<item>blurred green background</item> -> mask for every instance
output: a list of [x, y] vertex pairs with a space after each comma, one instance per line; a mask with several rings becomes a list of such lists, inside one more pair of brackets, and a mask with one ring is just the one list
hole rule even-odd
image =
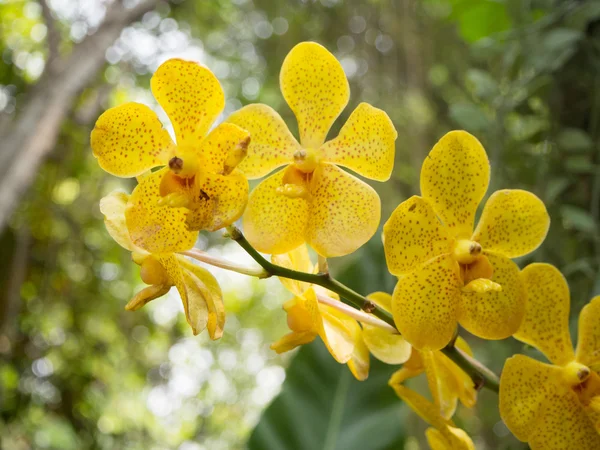
[[[126, 1], [122, 4], [95, 0], [0, 1], [0, 449], [176, 449], [180, 450], [259, 449], [423, 449], [425, 424], [401, 404], [385, 382], [395, 368], [374, 362], [369, 380], [360, 384], [316, 342], [293, 355], [277, 356], [267, 347], [287, 330], [281, 304], [289, 297], [275, 280], [260, 281], [214, 269], [224, 289], [227, 317], [224, 338], [212, 343], [205, 334], [193, 338], [184, 318], [180, 301], [174, 292], [134, 313], [124, 311], [124, 305], [141, 284], [138, 268], [107, 234], [97, 205], [100, 198], [115, 188], [132, 189], [132, 182], [108, 176], [98, 167], [89, 147], [89, 134], [98, 115], [107, 108], [132, 99], [158, 108], [149, 91], [149, 78], [158, 65], [171, 56], [197, 60], [211, 68], [223, 84], [228, 99], [224, 117], [245, 103], [264, 102], [279, 110], [294, 131], [295, 122], [278, 89], [278, 72], [286, 53], [298, 42], [312, 39], [326, 46], [341, 62], [351, 83], [351, 103], [330, 133], [334, 135], [356, 105], [363, 100], [387, 111], [398, 130], [396, 167], [389, 183], [373, 184], [383, 199], [382, 224], [399, 202], [417, 192], [421, 162], [438, 138], [451, 129], [464, 128], [482, 140], [493, 166], [490, 193], [499, 188], [525, 188], [544, 199], [553, 220], [545, 245], [518, 263], [547, 260], [561, 269], [571, 285], [573, 332], [580, 309], [600, 288], [600, 1], [517, 0], [296, 0]], [[393, 289], [394, 280], [386, 271], [379, 233], [357, 253], [331, 262], [333, 273], [362, 293]], [[479, 449], [523, 449], [499, 419], [496, 394], [484, 391], [475, 410], [459, 407], [455, 421], [471, 435]], [[467, 336], [478, 358], [499, 373], [505, 358], [516, 351], [539, 356], [516, 341], [486, 342]], [[215, 233], [201, 235], [198, 247], [241, 261], [249, 260], [237, 246]], [[412, 385], [423, 390], [424, 379]]]

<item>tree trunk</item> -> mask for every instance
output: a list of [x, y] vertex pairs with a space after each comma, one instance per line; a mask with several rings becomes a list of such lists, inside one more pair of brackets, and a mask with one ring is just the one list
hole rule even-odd
[[117, 0], [109, 8], [105, 19], [96, 32], [74, 46], [70, 54], [61, 59], [50, 59], [47, 63], [47, 68], [38, 81], [31, 89], [24, 103], [19, 109], [11, 123], [3, 128], [3, 135], [0, 142], [0, 232], [4, 229], [19, 200], [34, 181], [37, 171], [47, 155], [54, 149], [59, 135], [61, 124], [73, 106], [78, 94], [92, 83], [104, 64], [106, 51], [116, 40], [123, 29], [138, 19], [145, 13], [155, 8], [160, 0], [144, 0], [132, 9], [127, 9]]

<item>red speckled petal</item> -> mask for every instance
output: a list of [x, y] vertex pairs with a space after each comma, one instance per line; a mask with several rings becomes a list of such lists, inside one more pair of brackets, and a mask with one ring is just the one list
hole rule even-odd
[[297, 118], [301, 145], [306, 148], [317, 148], [322, 145], [332, 124], [342, 111], [348, 102], [349, 98], [349, 85], [341, 65], [329, 51], [319, 44], [312, 42], [304, 42], [295, 46], [285, 58], [280, 74], [280, 85], [283, 96]]
[[550, 219], [544, 204], [538, 197], [528, 191], [518, 190], [501, 190], [495, 192], [486, 203], [476, 230], [473, 235], [472, 239], [480, 243], [484, 249], [505, 255], [510, 258], [514, 258], [526, 255], [534, 250], [543, 242], [549, 229]]
[[456, 262], [449, 254], [436, 257], [414, 271], [400, 278], [393, 294], [392, 309], [394, 320], [400, 332], [415, 348], [420, 349], [438, 350], [444, 347], [452, 338], [456, 329], [458, 306], [460, 299], [460, 289], [459, 268]]
[[415, 269], [420, 265], [434, 257], [451, 251], [453, 240], [449, 235], [447, 230], [440, 222], [429, 203], [421, 197], [413, 196], [399, 205], [394, 211], [383, 227], [383, 242], [388, 270], [393, 274], [399, 276], [407, 273]]
[[334, 165], [323, 163], [318, 166], [313, 175], [310, 188], [310, 211], [306, 239], [316, 252], [326, 257], [342, 256], [354, 252], [371, 238], [377, 229], [380, 220], [381, 206], [379, 197], [375, 190], [357, 178]]
[[459, 322], [465, 329], [479, 337], [486, 339], [503, 339], [509, 337], [517, 331], [523, 319], [525, 312], [526, 297], [523, 282], [517, 265], [506, 257], [488, 252], [483, 252], [493, 268], [493, 275], [491, 280], [502, 287], [499, 291], [494, 289], [483, 292], [463, 290], [459, 310]]
[[422, 196], [431, 202], [436, 213], [449, 228], [454, 236], [461, 238], [469, 238], [473, 230], [475, 214], [478, 206], [487, 191], [490, 175], [490, 166], [485, 150], [479, 141], [472, 135], [464, 131], [452, 131], [443, 136], [433, 148], [423, 163], [420, 182]]
[[550, 361], [558, 366], [571, 362], [575, 357], [569, 331], [570, 294], [567, 283], [563, 275], [553, 265], [541, 263], [533, 263], [524, 268], [521, 273], [527, 296], [525, 316], [521, 325], [514, 337], [519, 340], [535, 347], [547, 356]]
[[242, 161], [238, 167], [249, 179], [256, 179], [266, 175], [276, 168], [292, 162], [294, 153], [301, 149], [300, 145], [292, 135], [280, 115], [269, 106], [261, 104], [252, 104], [244, 107], [232, 114], [226, 121], [237, 125], [251, 133], [251, 139], [246, 158]]
[[578, 342], [576, 355], [577, 361], [588, 366], [594, 366], [596, 371], [600, 362], [600, 296], [595, 296], [582, 310], [580, 314], [579, 321]]
[[395, 149], [395, 141], [397, 137], [397, 133], [392, 122], [385, 112], [366, 103], [361, 103], [352, 113], [336, 138], [325, 143], [320, 150], [321, 155], [325, 161], [337, 164], [348, 168], [367, 178], [385, 182], [390, 178], [394, 163]]
[[282, 186], [285, 170], [281, 170], [264, 180], [251, 192], [243, 219], [243, 225], [244, 233], [249, 242], [258, 250], [265, 253], [274, 254], [286, 253], [305, 242], [305, 232], [309, 215], [308, 202], [302, 198], [291, 198], [277, 192], [277, 188]]
[[99, 165], [107, 172], [120, 177], [133, 177], [141, 174], [155, 167], [167, 164], [174, 151], [174, 145], [168, 133], [163, 127], [156, 114], [147, 106], [137, 103], [128, 103], [108, 110], [99, 117], [91, 134], [90, 142], [94, 155], [98, 160]]
[[178, 147], [185, 148], [192, 148], [197, 147], [201, 140], [207, 133], [213, 123], [224, 108], [225, 100], [223, 91], [219, 82], [212, 72], [207, 68], [195, 62], [178, 59], [170, 59], [163, 63], [157, 70], [151, 80], [151, 87], [153, 95], [168, 115], [174, 128]]
[[160, 198], [160, 184], [165, 173], [170, 171], [166, 168], [149, 175], [135, 188], [130, 198], [129, 204], [125, 212], [127, 226], [133, 243], [151, 253], [167, 253], [188, 250], [194, 246], [197, 238], [197, 232], [190, 231], [186, 223], [189, 210], [185, 208], [174, 208], [166, 206], [157, 206]]

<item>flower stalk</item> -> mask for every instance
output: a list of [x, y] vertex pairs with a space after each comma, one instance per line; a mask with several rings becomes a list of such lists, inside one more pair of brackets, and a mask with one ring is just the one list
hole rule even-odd
[[221, 268], [242, 274], [259, 278], [267, 278], [271, 276], [266, 270], [260, 267], [249, 267], [232, 262], [223, 258], [211, 255], [209, 253], [196, 249], [192, 249], [185, 251], [179, 253], [199, 261]]
[[317, 298], [320, 303], [327, 305], [338, 310], [348, 316], [356, 320], [385, 330], [393, 334], [399, 334], [395, 327], [393, 327], [385, 322], [371, 315], [347, 305], [346, 304], [321, 293], [317, 293]]
[[[387, 324], [398, 333], [394, 320], [390, 313], [379, 307], [370, 300], [331, 277], [329, 273], [323, 273], [313, 274], [297, 271], [273, 264], [262, 256], [246, 239], [241, 231], [236, 227], [232, 225], [227, 228], [229, 237], [238, 243], [269, 275], [287, 278], [305, 282], [321, 286], [338, 294], [345, 304], [366, 315], [371, 314]], [[492, 371], [470, 356], [456, 347], [452, 341], [445, 347], [441, 351], [470, 376], [477, 389], [486, 388], [499, 393], [499, 379]]]

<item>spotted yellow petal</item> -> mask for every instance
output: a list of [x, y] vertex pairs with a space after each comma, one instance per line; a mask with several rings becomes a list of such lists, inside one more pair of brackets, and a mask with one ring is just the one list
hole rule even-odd
[[501, 190], [495, 192], [486, 203], [476, 230], [473, 235], [472, 239], [480, 243], [484, 249], [505, 255], [510, 258], [520, 257], [533, 251], [543, 242], [549, 229], [550, 219], [544, 204], [538, 197], [528, 191], [518, 190]]
[[357, 178], [332, 164], [324, 163], [318, 166], [314, 173], [310, 188], [310, 211], [306, 234], [306, 240], [316, 252], [323, 256], [328, 257], [342, 256], [354, 252], [371, 238], [379, 225], [381, 210], [381, 203], [378, 195], [373, 188]]
[[230, 123], [222, 123], [212, 130], [203, 140], [198, 148], [200, 167], [203, 172], [208, 171], [213, 173], [220, 174], [225, 171], [225, 166], [229, 156], [236, 151], [241, 153], [241, 160], [246, 153], [250, 140], [250, 135], [248, 131]]
[[576, 356], [577, 361], [585, 365], [590, 366], [600, 373], [600, 296], [595, 296], [582, 310], [579, 317], [578, 342]]
[[308, 221], [309, 212], [308, 203], [304, 198], [291, 198], [278, 192], [277, 188], [283, 185], [284, 169], [265, 179], [251, 192], [243, 219], [243, 227], [246, 238], [256, 249], [264, 253], [275, 254], [285, 253], [297, 247], [305, 242], [305, 232]]
[[296, 151], [301, 149], [300, 145], [293, 136], [285, 123], [278, 113], [269, 106], [261, 104], [252, 104], [244, 107], [229, 116], [227, 122], [235, 124], [248, 131], [251, 136], [247, 157], [242, 161], [239, 167], [249, 179], [253, 179], [263, 177], [276, 168], [293, 162], [293, 155]]
[[207, 327], [211, 340], [219, 339], [223, 333], [225, 318], [225, 310], [221, 288], [213, 275], [207, 270], [186, 260], [185, 258], [178, 256], [178, 262], [183, 269], [183, 275], [187, 290], [188, 298], [186, 312], [186, 316], [195, 336]]
[[[406, 362], [411, 355], [412, 346], [399, 334], [392, 334], [387, 330], [367, 324], [362, 323], [362, 337], [369, 351], [378, 359], [388, 364], [401, 364]], [[391, 312], [392, 295], [383, 292], [375, 292], [366, 297], [385, 310]]]
[[600, 435], [596, 430], [573, 391], [565, 390], [545, 400], [542, 409], [543, 413], [541, 418], [530, 437], [529, 444], [532, 450], [544, 450], [548, 449], [565, 450], [577, 449], [586, 450], [595, 450], [600, 448]]
[[517, 355], [507, 359], [502, 372], [500, 382], [499, 403], [500, 413], [503, 420], [512, 433], [521, 441], [528, 441], [540, 418], [540, 410], [545, 398], [555, 393], [555, 380], [561, 380], [561, 373], [560, 368], [537, 361], [523, 355]]
[[500, 414], [506, 425], [517, 438], [528, 443], [533, 450], [556, 449], [560, 450], [579, 449], [586, 449], [590, 450], [600, 448], [600, 437], [587, 415], [575, 392], [564, 383], [561, 368], [542, 363], [522, 355], [516, 355], [506, 361], [501, 377], [499, 398]]
[[445, 346], [452, 338], [457, 326], [457, 313], [460, 300], [460, 284], [458, 263], [447, 254], [436, 257], [414, 271], [400, 279], [393, 293], [392, 309], [394, 320], [401, 334], [417, 349], [439, 350]]
[[192, 149], [198, 145], [224, 107], [225, 101], [223, 90], [218, 80], [211, 71], [195, 62], [178, 59], [169, 59], [160, 66], [151, 78], [151, 88], [153, 95], [168, 115], [175, 131], [178, 149]]
[[209, 172], [201, 172], [196, 176], [194, 188], [190, 193], [193, 200], [188, 204], [189, 214], [187, 221], [188, 227], [193, 230], [202, 230], [215, 231], [230, 225], [242, 216], [248, 200], [248, 182], [240, 170], [235, 169], [228, 175], [222, 175]]
[[383, 238], [384, 248], [388, 269], [392, 274], [399, 276], [414, 270], [418, 266], [434, 257], [444, 253], [449, 253], [452, 246], [452, 241], [446, 228], [439, 221], [429, 203], [421, 197], [414, 196], [399, 204], [383, 227]]
[[124, 192], [114, 191], [109, 194], [100, 200], [100, 210], [104, 216], [104, 222], [108, 232], [113, 239], [121, 246], [127, 250], [134, 251], [135, 247], [132, 242], [126, 225], [125, 216], [125, 210], [130, 196]]
[[169, 133], [163, 127], [156, 114], [147, 106], [137, 103], [127, 103], [108, 110], [99, 117], [91, 134], [90, 143], [94, 155], [98, 160], [99, 165], [106, 171], [116, 176], [123, 177], [133, 177], [141, 174], [155, 167], [167, 164], [174, 152], [175, 148]]
[[325, 143], [320, 149], [321, 156], [326, 161], [346, 167], [365, 177], [380, 181], [388, 180], [393, 169], [395, 152], [395, 141], [397, 137], [397, 133], [389, 117], [385, 112], [366, 103], [361, 103], [352, 113], [337, 137]]
[[318, 148], [324, 141], [331, 126], [349, 101], [349, 85], [341, 65], [329, 51], [319, 44], [312, 42], [304, 42], [295, 46], [286, 57], [283, 63], [280, 74], [280, 85], [283, 96], [298, 120], [298, 127], [302, 146], [308, 148]]
[[514, 337], [519, 340], [535, 347], [547, 356], [550, 361], [557, 365], [563, 365], [575, 359], [569, 331], [570, 298], [568, 285], [563, 275], [551, 264], [535, 263], [524, 268], [521, 273], [526, 292], [526, 312], [522, 323]]
[[[285, 254], [273, 255], [271, 259], [274, 264], [290, 269], [308, 273], [313, 273], [313, 265], [310, 259], [308, 249], [306, 245], [301, 245], [298, 247]], [[281, 283], [291, 292], [295, 295], [302, 295], [310, 286], [311, 284], [283, 277], [279, 277]]]
[[460, 324], [471, 333], [485, 339], [503, 339], [509, 337], [517, 331], [524, 316], [526, 299], [524, 286], [517, 265], [509, 259], [504, 256], [488, 252], [483, 252], [493, 268], [492, 281], [500, 285], [502, 290], [493, 289], [485, 292], [469, 291], [463, 291], [458, 314]]
[[424, 161], [421, 172], [420, 184], [422, 196], [431, 202], [435, 211], [442, 220], [450, 229], [453, 235], [460, 238], [469, 238], [472, 234], [476, 210], [488, 187], [490, 175], [490, 166], [485, 150], [479, 141], [472, 135], [464, 131], [452, 131], [443, 136], [433, 148]]
[[157, 206], [160, 198], [160, 185], [163, 177], [169, 170], [165, 168], [148, 176], [134, 189], [125, 212], [126, 222], [133, 244], [151, 253], [165, 253], [189, 250], [195, 244], [197, 237], [197, 232], [189, 231], [186, 223], [188, 212], [187, 208], [173, 208], [166, 206]]

